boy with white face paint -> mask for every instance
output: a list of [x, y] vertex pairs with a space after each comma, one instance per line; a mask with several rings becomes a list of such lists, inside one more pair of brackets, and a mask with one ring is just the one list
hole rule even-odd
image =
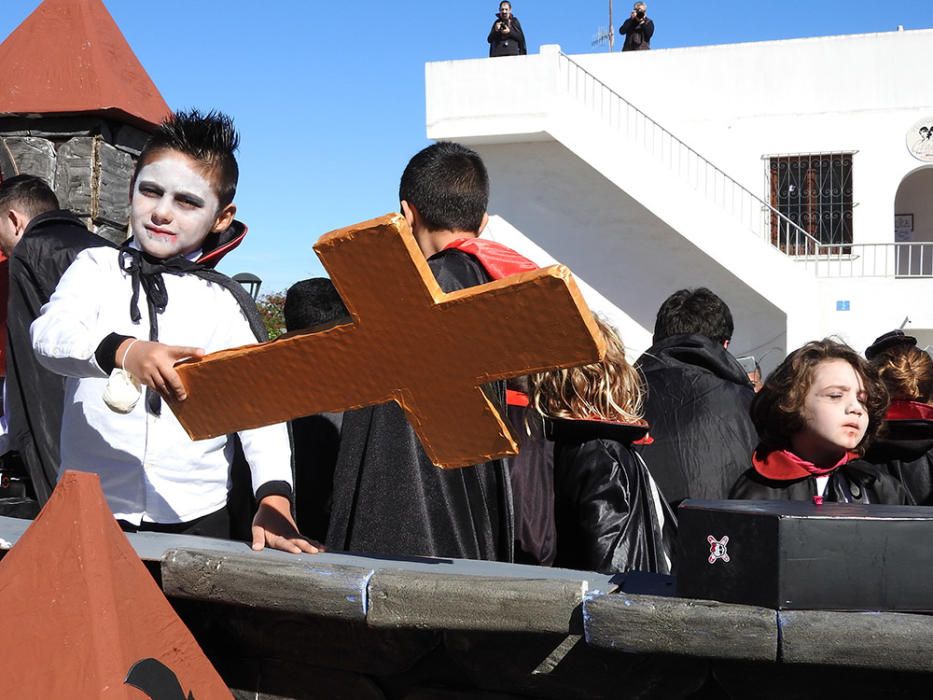
[[[233, 153], [239, 141], [229, 117], [193, 111], [170, 116], [150, 139], [139, 158], [132, 184], [130, 225], [132, 236], [118, 251], [103, 249], [84, 251], [75, 260], [31, 329], [33, 346], [42, 365], [68, 378], [61, 437], [61, 472], [68, 468], [97, 473], [113, 513], [125, 530], [155, 530], [224, 537], [229, 535], [228, 486], [235, 448], [233, 435], [192, 442], [160, 397], [185, 400], [184, 388], [173, 366], [180, 360], [264, 339], [264, 330], [253, 303], [237, 283], [211, 269], [220, 257], [241, 241], [246, 229], [235, 220], [234, 194], [239, 171]], [[291, 514], [292, 491], [291, 452], [285, 424], [237, 433], [251, 472], [251, 486], [259, 506], [252, 523], [252, 548], [272, 547], [292, 552], [318, 552], [321, 546], [299, 535]], [[139, 383], [145, 387], [145, 401], [134, 401]]]

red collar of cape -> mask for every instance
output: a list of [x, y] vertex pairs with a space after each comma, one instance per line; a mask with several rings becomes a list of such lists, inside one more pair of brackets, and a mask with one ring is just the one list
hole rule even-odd
[[858, 458], [857, 454], [853, 452], [846, 453], [838, 463], [828, 468], [820, 468], [787, 450], [776, 450], [768, 453], [762, 457], [757, 449], [753, 454], [752, 461], [753, 467], [758, 474], [770, 480], [785, 481], [795, 480], [811, 476], [817, 477], [829, 475], [837, 469], [852, 460]]
[[228, 253], [240, 245], [246, 236], [248, 229], [246, 225], [236, 220], [226, 230], [219, 232], [210, 232], [202, 244], [201, 254], [195, 262], [210, 268], [215, 268], [222, 258]]
[[886, 415], [886, 420], [890, 421], [897, 420], [916, 420], [933, 421], [933, 406], [923, 403], [913, 401], [897, 400], [892, 400]]
[[463, 238], [452, 241], [443, 250], [456, 249], [474, 256], [478, 260], [489, 275], [496, 280], [509, 276], [539, 269], [539, 266], [510, 248], [498, 242], [479, 238]]

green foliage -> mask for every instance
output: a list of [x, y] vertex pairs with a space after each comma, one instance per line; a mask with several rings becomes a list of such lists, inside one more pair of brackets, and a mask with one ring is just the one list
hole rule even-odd
[[259, 311], [270, 339], [274, 339], [285, 333], [284, 306], [286, 295], [287, 294], [283, 291], [260, 295], [256, 302]]

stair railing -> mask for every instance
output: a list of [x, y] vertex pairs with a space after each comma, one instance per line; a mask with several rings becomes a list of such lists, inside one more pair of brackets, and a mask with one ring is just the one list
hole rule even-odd
[[838, 249], [852, 246], [826, 246], [811, 234], [745, 187], [564, 53], [559, 52], [560, 81], [568, 95], [581, 101], [596, 112], [614, 128], [624, 131], [627, 136], [639, 139], [648, 152], [665, 162], [668, 168], [695, 190], [728, 211], [731, 215], [761, 238], [788, 255], [807, 262], [826, 255], [841, 254]]

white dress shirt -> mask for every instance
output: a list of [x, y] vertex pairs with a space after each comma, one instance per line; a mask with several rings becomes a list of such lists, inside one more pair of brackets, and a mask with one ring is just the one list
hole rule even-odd
[[[164, 401], [160, 417], [148, 413], [144, 394], [130, 414], [118, 414], [101, 400], [109, 378], [96, 361], [95, 350], [110, 333], [149, 339], [149, 321], [145, 290], [141, 288], [138, 305], [142, 318], [137, 325], [131, 321], [129, 307], [132, 293], [131, 278], [119, 265], [119, 251], [102, 247], [83, 250], [65, 273], [50, 300], [31, 327], [32, 343], [42, 366], [67, 377], [61, 437], [61, 460], [59, 475], [67, 468], [99, 474], [103, 490], [115, 517], [138, 525], [141, 521], [167, 523], [186, 522], [219, 510], [226, 504], [234, 443], [226, 436], [192, 442]], [[191, 274], [177, 275], [162, 274], [169, 301], [164, 313], [158, 315], [159, 343], [198, 347], [211, 352], [257, 342], [235, 297], [224, 288]], [[238, 432], [251, 470], [253, 490], [270, 481], [291, 482], [291, 451], [285, 423]]]

